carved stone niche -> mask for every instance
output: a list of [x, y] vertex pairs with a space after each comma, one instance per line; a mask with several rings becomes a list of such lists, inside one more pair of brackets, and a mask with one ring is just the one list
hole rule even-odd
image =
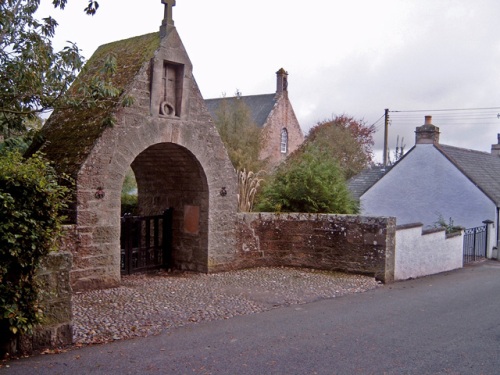
[[184, 72], [184, 65], [170, 62], [164, 60], [163, 68], [162, 83], [163, 95], [162, 95], [159, 107], [159, 115], [162, 117], [169, 117], [180, 118], [182, 111], [183, 84]]

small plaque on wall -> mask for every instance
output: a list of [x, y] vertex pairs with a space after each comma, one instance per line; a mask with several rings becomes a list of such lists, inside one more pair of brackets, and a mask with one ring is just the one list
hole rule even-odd
[[195, 206], [185, 205], [184, 208], [184, 232], [190, 234], [198, 234], [199, 232], [200, 206]]

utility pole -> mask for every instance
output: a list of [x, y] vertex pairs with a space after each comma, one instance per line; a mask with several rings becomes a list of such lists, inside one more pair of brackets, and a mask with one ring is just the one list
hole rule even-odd
[[389, 109], [385, 109], [385, 118], [384, 137], [384, 146], [383, 153], [384, 151], [383, 160], [383, 166], [386, 167], [388, 163], [388, 138], [389, 118]]

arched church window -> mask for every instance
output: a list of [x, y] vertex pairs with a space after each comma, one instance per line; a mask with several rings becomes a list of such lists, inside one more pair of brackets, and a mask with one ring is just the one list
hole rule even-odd
[[288, 151], [288, 132], [286, 128], [283, 128], [281, 131], [281, 152], [282, 154], [286, 154]]

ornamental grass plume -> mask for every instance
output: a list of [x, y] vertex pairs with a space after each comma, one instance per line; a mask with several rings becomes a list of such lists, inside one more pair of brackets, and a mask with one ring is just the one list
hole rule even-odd
[[249, 171], [247, 172], [245, 168], [238, 172], [238, 206], [240, 212], [252, 212], [255, 198], [255, 196], [258, 190], [263, 179], [261, 176], [267, 172], [262, 170], [256, 173]]

